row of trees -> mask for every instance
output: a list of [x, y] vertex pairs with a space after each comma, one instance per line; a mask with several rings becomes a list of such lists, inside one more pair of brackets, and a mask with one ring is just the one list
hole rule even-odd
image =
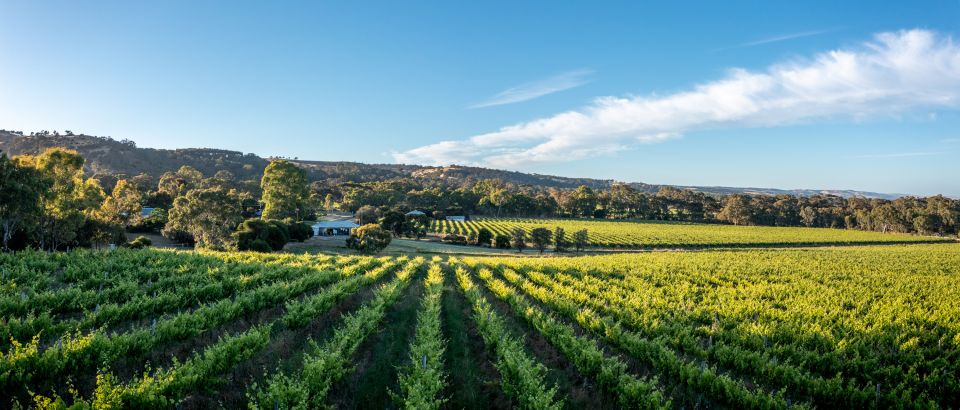
[[597, 190], [584, 186], [574, 189], [547, 189], [509, 184], [499, 180], [481, 180], [466, 186], [452, 187], [434, 183], [426, 186], [421, 182], [409, 179], [394, 179], [378, 182], [329, 185], [323, 182], [313, 182], [311, 197], [323, 198], [323, 207], [352, 212], [382, 208], [422, 209], [439, 219], [447, 215], [479, 214], [493, 216], [538, 217], [559, 217], [662, 220], [729, 223], [741, 225], [794, 226], [826, 227], [943, 235], [957, 234], [960, 223], [960, 200], [937, 196], [924, 198], [904, 197], [894, 200], [855, 198], [847, 198], [831, 195], [798, 196], [788, 195], [739, 195], [715, 196], [684, 189], [663, 187], [654, 193], [640, 191], [627, 184], [615, 184], [609, 189]]
[[563, 228], [557, 227], [552, 231], [546, 228], [540, 227], [532, 229], [529, 233], [519, 227], [512, 230], [510, 235], [502, 234], [495, 235], [488, 228], [481, 228], [465, 237], [460, 235], [452, 234], [444, 235], [441, 239], [446, 242], [462, 245], [469, 245], [507, 249], [513, 248], [521, 252], [530, 246], [542, 253], [552, 245], [556, 253], [564, 252], [573, 247], [578, 253], [589, 245], [589, 238], [587, 229], [578, 230], [568, 237]]

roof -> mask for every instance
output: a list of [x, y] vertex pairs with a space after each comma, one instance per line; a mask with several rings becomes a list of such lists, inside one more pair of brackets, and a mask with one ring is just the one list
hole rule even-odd
[[151, 215], [154, 212], [155, 208], [151, 207], [142, 207], [141, 213], [141, 217], [147, 217]]
[[418, 216], [425, 215], [425, 213], [421, 211], [417, 210], [414, 210], [407, 213], [405, 214], [408, 216]]
[[337, 220], [335, 221], [319, 221], [315, 223], [312, 227], [318, 229], [325, 229], [348, 228], [355, 228], [359, 227], [359, 225], [349, 220]]

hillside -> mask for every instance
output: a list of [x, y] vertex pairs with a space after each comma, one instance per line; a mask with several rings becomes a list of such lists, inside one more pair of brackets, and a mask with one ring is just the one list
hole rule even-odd
[[[210, 176], [221, 170], [230, 171], [240, 180], [258, 179], [269, 160], [255, 154], [211, 148], [157, 149], [137, 147], [133, 141], [77, 134], [64, 135], [56, 134], [21, 135], [15, 132], [0, 130], [0, 150], [11, 155], [36, 154], [47, 148], [60, 146], [76, 150], [87, 159], [86, 170], [94, 176], [136, 175], [142, 173], [158, 176], [167, 171], [174, 171], [185, 165], [191, 166]], [[311, 180], [327, 180], [334, 183], [347, 182], [365, 182], [404, 177], [445, 183], [456, 186], [483, 179], [494, 178], [515, 184], [548, 188], [573, 188], [584, 185], [597, 189], [607, 188], [617, 181], [586, 178], [574, 178], [457, 165], [440, 167], [399, 164], [371, 164], [337, 161], [290, 160], [307, 169]], [[742, 193], [772, 195], [784, 194], [802, 196], [829, 194], [845, 197], [857, 197], [894, 199], [902, 195], [848, 190], [830, 190], [757, 188], [677, 186], [681, 188], [717, 195]], [[662, 185], [632, 182], [631, 187], [644, 192], [656, 192]]]

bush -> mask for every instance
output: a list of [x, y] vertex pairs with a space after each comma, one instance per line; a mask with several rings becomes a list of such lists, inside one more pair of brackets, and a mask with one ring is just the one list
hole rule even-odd
[[[287, 225], [280, 221], [274, 220], [265, 220], [256, 218], [252, 218], [242, 222], [234, 233], [237, 243], [237, 248], [242, 251], [247, 250], [266, 252], [282, 250], [284, 246], [290, 239], [290, 237]], [[254, 242], [259, 240], [266, 243], [269, 250], [265, 249], [262, 245], [258, 244], [254, 247]]]
[[346, 244], [348, 248], [357, 250], [362, 253], [376, 253], [384, 249], [391, 241], [392, 236], [390, 232], [382, 228], [377, 224], [367, 224], [355, 229], [347, 239]]
[[268, 253], [273, 251], [273, 248], [265, 240], [261, 239], [256, 239], [248, 244], [248, 249], [244, 249], [257, 252], [263, 252]]
[[302, 242], [312, 237], [313, 235], [313, 228], [306, 223], [302, 222], [295, 222], [291, 220], [286, 220], [287, 229], [289, 234], [289, 239], [292, 241]]
[[485, 228], [480, 228], [477, 232], [477, 236], [476, 241], [478, 245], [484, 246], [490, 246], [493, 238], [493, 234], [489, 229]]
[[132, 249], [141, 249], [152, 245], [152, 240], [144, 236], [139, 236], [131, 241], [126, 243], [125, 246]]
[[498, 234], [494, 239], [495, 244], [496, 248], [503, 249], [509, 249], [511, 246], [511, 240], [512, 240], [511, 236], [504, 234]]

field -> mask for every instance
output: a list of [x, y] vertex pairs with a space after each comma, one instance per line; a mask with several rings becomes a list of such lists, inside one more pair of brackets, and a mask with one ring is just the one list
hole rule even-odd
[[487, 218], [463, 222], [447, 221], [434, 221], [429, 229], [435, 233], [451, 233], [466, 235], [485, 226], [495, 234], [509, 234], [518, 226], [529, 232], [532, 228], [543, 227], [553, 230], [556, 226], [563, 228], [569, 237], [575, 230], [588, 229], [591, 246], [609, 248], [688, 248], [749, 246], [753, 247], [867, 244], [935, 242], [942, 239], [910, 235], [839, 229], [787, 227], [741, 226], [649, 221], [612, 221], [553, 219], [521, 219]]
[[956, 243], [811, 249], [767, 249], [545, 258], [479, 257], [419, 258], [127, 250], [0, 254], [0, 326], [2, 407], [89, 405], [99, 408], [315, 408], [323, 406], [342, 408], [772, 408], [959, 407], [960, 401], [960, 248]]

